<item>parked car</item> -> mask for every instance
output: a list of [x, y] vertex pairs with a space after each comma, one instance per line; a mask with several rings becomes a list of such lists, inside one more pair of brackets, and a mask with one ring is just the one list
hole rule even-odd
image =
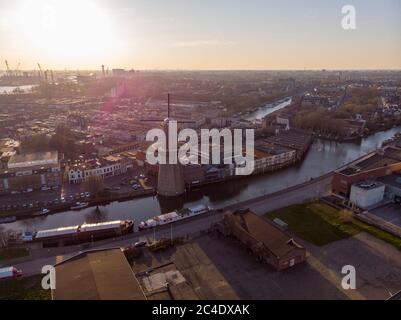
[[146, 245], [148, 243], [145, 241], [139, 241], [135, 243], [134, 246], [137, 247], [141, 247]]

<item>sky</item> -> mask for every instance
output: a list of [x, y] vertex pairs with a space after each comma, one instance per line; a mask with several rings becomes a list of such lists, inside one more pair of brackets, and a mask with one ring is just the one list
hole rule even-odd
[[[44, 69], [99, 69], [102, 64], [111, 68], [171, 70], [235, 70], [372, 69], [401, 69], [401, 0], [183, 0], [0, 0], [0, 61], [8, 60], [11, 69], [21, 63], [20, 69], [35, 69], [38, 61]], [[356, 30], [344, 30], [341, 24], [343, 17], [341, 10], [344, 5], [354, 5], [356, 12]]]

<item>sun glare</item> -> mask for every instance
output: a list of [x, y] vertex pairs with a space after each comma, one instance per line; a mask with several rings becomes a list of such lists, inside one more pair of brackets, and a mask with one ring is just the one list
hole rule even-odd
[[89, 0], [39, 0], [39, 1], [27, 1], [20, 12], [20, 16], [19, 30], [24, 38], [25, 43], [31, 43], [32, 47], [40, 53], [50, 59], [54, 57], [75, 60], [80, 59], [84, 60], [88, 58], [93, 59], [102, 58], [109, 56], [113, 53], [111, 22], [107, 13], [93, 1]]

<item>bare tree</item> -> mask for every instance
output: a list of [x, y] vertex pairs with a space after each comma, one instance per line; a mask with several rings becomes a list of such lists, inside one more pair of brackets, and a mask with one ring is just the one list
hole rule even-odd
[[86, 191], [90, 192], [91, 194], [95, 195], [102, 191], [104, 188], [103, 180], [100, 177], [96, 176], [90, 176], [88, 177], [87, 177], [84, 183], [84, 187]]

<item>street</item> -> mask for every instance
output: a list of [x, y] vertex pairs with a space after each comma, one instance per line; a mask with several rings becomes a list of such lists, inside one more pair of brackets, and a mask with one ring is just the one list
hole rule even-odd
[[[45, 249], [32, 249], [30, 257], [26, 261], [16, 264], [16, 267], [21, 269], [26, 276], [40, 273], [42, 266], [48, 264], [54, 264], [62, 260], [83, 250], [94, 249], [102, 249], [116, 247], [123, 247], [131, 245], [140, 240], [149, 240], [174, 237], [184, 237], [204, 230], [208, 230], [211, 224], [221, 220], [223, 213], [221, 210], [211, 212], [206, 214], [153, 229], [135, 233], [119, 239], [110, 239], [90, 244], [86, 244], [68, 247]], [[248, 207], [256, 213], [262, 215], [269, 211], [283, 207], [313, 199], [327, 194], [331, 179], [331, 174], [323, 177], [288, 189], [269, 195], [267, 195], [226, 207], [224, 210], [234, 210], [239, 208]]]

